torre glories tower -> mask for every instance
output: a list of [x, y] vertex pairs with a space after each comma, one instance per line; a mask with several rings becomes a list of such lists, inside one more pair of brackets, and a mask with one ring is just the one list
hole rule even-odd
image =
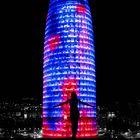
[[43, 75], [43, 123], [42, 127], [43, 131], [43, 138], [70, 138], [72, 134], [71, 128], [70, 117], [70, 105], [68, 104], [55, 108], [53, 106], [60, 103], [65, 101], [71, 97], [72, 90], [76, 92], [78, 98], [82, 101], [95, 106], [93, 108], [82, 104], [78, 104], [78, 108], [80, 112], [80, 118], [78, 122], [78, 127], [77, 138], [93, 138], [97, 136], [96, 119], [96, 86], [95, 63], [95, 57], [94, 40], [92, 23], [92, 19], [89, 6], [88, 0], [50, 0], [48, 14], [46, 19], [46, 23], [44, 45], [44, 52]]

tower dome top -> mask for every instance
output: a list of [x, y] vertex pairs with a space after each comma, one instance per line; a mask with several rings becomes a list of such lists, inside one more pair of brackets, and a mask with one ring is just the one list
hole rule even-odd
[[50, 0], [50, 4], [57, 2], [60, 2], [58, 3], [63, 2], [71, 2], [69, 1], [74, 2], [78, 2], [82, 4], [88, 3], [88, 0]]

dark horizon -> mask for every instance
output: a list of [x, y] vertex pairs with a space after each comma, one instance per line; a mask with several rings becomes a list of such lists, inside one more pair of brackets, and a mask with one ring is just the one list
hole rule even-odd
[[[138, 47], [140, 43], [137, 35], [139, 28], [138, 13], [139, 13], [135, 3], [125, 3], [117, 1], [112, 2], [108, 1], [101, 2], [99, 3], [95, 0], [89, 2], [93, 19], [94, 32], [95, 38], [96, 59], [97, 95], [97, 104], [106, 103], [112, 102], [117, 100], [122, 101], [136, 100], [140, 99], [138, 80], [139, 80], [139, 66], [138, 66], [140, 57], [138, 53]], [[24, 1], [8, 2], [3, 4], [4, 9], [1, 13], [1, 23], [2, 32], [1, 45], [2, 49], [1, 54], [5, 54], [5, 56], [1, 56], [1, 77], [1, 81], [0, 98], [9, 98], [33, 97], [42, 100], [42, 77], [43, 55], [45, 24], [49, 0], [36, 0], [29, 3]], [[135, 8], [131, 11], [129, 7], [130, 5], [132, 8], [132, 4]]]

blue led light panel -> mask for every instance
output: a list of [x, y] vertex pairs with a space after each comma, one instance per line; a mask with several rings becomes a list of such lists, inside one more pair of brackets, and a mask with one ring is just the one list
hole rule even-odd
[[[71, 137], [72, 134], [71, 129], [70, 116], [69, 109], [70, 109], [69, 105], [65, 105], [57, 108], [52, 107], [55, 105], [65, 101], [71, 97], [71, 92], [75, 91], [77, 95], [80, 100], [85, 102], [96, 106], [96, 86], [95, 63], [94, 36], [93, 35], [92, 19], [88, 2], [87, 0], [51, 0], [50, 3], [46, 23], [45, 33], [44, 50], [43, 78], [43, 137], [50, 137], [54, 138], [65, 137]], [[78, 130], [77, 137], [94, 137], [97, 135], [96, 120], [96, 108], [97, 107], [93, 108], [79, 104], [80, 115], [80, 119], [78, 123]]]

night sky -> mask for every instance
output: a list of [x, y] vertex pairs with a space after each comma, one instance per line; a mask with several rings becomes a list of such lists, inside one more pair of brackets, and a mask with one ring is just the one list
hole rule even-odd
[[[140, 98], [139, 80], [140, 78], [139, 71], [140, 59], [139, 46], [140, 48], [139, 27], [140, 24], [139, 19], [139, 15], [140, 11], [137, 3], [131, 2], [113, 1], [106, 0], [104, 1], [90, 0], [91, 11], [93, 18], [95, 40], [96, 52], [97, 95], [97, 104], [108, 103], [117, 100], [124, 101], [135, 100]], [[36, 98], [41, 101], [42, 97], [42, 80], [43, 55], [44, 33], [49, 0], [34, 0], [26, 1], [22, 0], [18, 1], [10, 1], [0, 4], [3, 9], [1, 9], [0, 14], [1, 19], [0, 22], [0, 32], [1, 36], [0, 41], [0, 59], [1, 69], [0, 76], [0, 80], [1, 84], [0, 89], [0, 98], [12, 98], [31, 97]]]

